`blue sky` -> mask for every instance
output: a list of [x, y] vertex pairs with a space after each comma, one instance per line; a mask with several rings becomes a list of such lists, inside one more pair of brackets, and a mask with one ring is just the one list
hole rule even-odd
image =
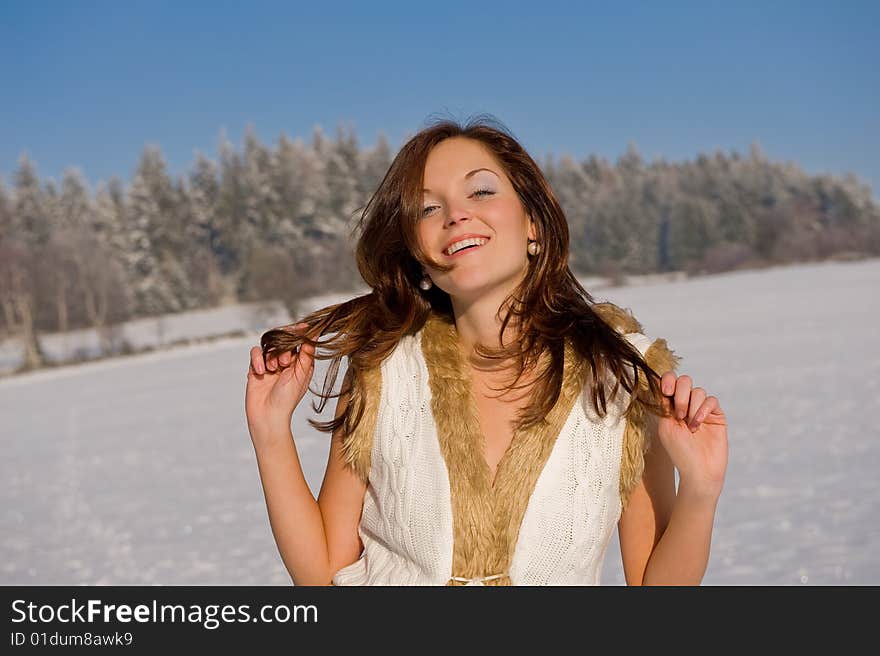
[[388, 136], [393, 149], [437, 113], [460, 118], [487, 111], [506, 124], [534, 156], [570, 154], [580, 159], [594, 153], [615, 161], [632, 141], [646, 159], [684, 160], [714, 150], [746, 152], [755, 140], [773, 161], [795, 161], [809, 173], [856, 173], [880, 195], [880, 2], [538, 2], [347, 3], [191, 2], [58, 2], [5, 0], [0, 7], [0, 174], [8, 185], [22, 151], [35, 161], [41, 178], [59, 178], [66, 166], [78, 166], [92, 184], [115, 174], [129, 180], [145, 143], [159, 144], [174, 174], [188, 170], [198, 150], [214, 158], [222, 129], [237, 146], [249, 122], [263, 142], [275, 143], [280, 133], [309, 140], [316, 124], [331, 136], [341, 121], [353, 126], [363, 146], [371, 145], [380, 131]]

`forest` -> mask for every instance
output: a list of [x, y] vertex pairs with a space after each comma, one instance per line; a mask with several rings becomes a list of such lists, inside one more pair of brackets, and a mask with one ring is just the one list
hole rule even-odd
[[[22, 337], [27, 367], [40, 366], [38, 334], [90, 327], [108, 337], [113, 326], [131, 319], [241, 302], [278, 299], [294, 314], [298, 299], [363, 286], [354, 262], [352, 231], [368, 199], [379, 185], [394, 156], [382, 133], [371, 148], [361, 148], [354, 130], [339, 125], [332, 139], [316, 126], [309, 141], [281, 135], [273, 146], [262, 143], [249, 125], [239, 150], [222, 134], [216, 158], [199, 153], [188, 171], [172, 176], [159, 146], [145, 146], [131, 180], [115, 177], [91, 187], [76, 167], [66, 169], [60, 182], [40, 179], [36, 163], [23, 153], [8, 182], [0, 178], [0, 337]], [[880, 205], [873, 200], [871, 188], [854, 175], [808, 175], [794, 162], [772, 162], [754, 142], [747, 154], [716, 152], [685, 161], [645, 161], [632, 141], [615, 163], [594, 155], [580, 161], [569, 155], [536, 157], [567, 215], [571, 239], [570, 266], [576, 275], [600, 275], [615, 279], [626, 275], [678, 271], [694, 276], [738, 269], [831, 259], [855, 259], [880, 255]]]

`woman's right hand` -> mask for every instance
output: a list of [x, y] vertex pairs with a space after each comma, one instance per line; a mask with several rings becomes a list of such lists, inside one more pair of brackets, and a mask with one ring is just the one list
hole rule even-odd
[[[314, 371], [314, 347], [304, 343], [295, 357], [289, 350], [264, 362], [261, 348], [257, 346], [251, 347], [245, 399], [245, 405], [248, 427], [255, 446], [281, 431], [289, 429], [293, 412], [307, 391]], [[306, 323], [299, 323], [294, 328], [308, 327]]]

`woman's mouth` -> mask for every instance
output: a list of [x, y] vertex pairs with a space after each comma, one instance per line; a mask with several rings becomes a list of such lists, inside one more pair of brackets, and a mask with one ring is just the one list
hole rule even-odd
[[490, 240], [487, 238], [469, 238], [453, 245], [452, 249], [456, 249], [452, 254], [448, 254], [448, 250], [442, 253], [448, 258], [454, 259], [482, 248]]

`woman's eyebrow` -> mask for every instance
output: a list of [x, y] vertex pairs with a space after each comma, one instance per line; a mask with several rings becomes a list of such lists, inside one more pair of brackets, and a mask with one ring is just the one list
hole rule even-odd
[[[464, 177], [465, 181], [471, 177], [476, 173], [480, 171], [487, 171], [497, 176], [498, 174], [492, 170], [488, 168], [477, 168], [467, 173]], [[427, 188], [423, 188], [423, 192], [431, 192], [431, 190]]]

